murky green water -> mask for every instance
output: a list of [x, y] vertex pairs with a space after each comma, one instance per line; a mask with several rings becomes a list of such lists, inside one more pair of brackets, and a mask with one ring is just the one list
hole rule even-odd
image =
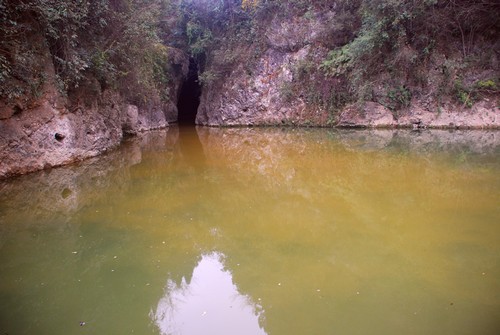
[[171, 129], [167, 132], [157, 132], [127, 142], [117, 151], [73, 166], [42, 172], [0, 183], [0, 334], [198, 334], [202, 335], [383, 334], [500, 334], [500, 132], [465, 132], [351, 131], [276, 129]]

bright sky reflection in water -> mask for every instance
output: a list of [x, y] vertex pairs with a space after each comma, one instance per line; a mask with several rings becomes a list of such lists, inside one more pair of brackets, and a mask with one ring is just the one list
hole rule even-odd
[[194, 270], [192, 280], [188, 283], [184, 277], [180, 286], [169, 279], [164, 296], [159, 302], [156, 311], [152, 316], [161, 333], [167, 335], [215, 334], [222, 335], [226, 334], [253, 335], [267, 334], [259, 325], [259, 306], [251, 302], [248, 297], [240, 294], [233, 283], [231, 272], [224, 270], [223, 256], [217, 253], [213, 253], [203, 256]]

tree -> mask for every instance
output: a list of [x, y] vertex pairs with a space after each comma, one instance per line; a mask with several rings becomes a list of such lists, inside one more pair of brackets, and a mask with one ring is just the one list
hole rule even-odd
[[0, 0], [0, 97], [4, 99], [14, 99], [34, 93], [30, 88], [33, 82], [41, 82], [45, 80], [44, 64], [40, 64], [41, 46], [45, 43], [49, 48], [50, 54], [56, 73], [56, 80], [62, 94], [70, 94], [82, 86], [97, 81], [100, 86], [94, 89], [98, 92], [108, 89], [118, 90], [128, 99], [135, 103], [140, 103], [155, 94], [167, 98], [164, 87], [168, 79], [166, 66], [168, 54], [167, 49], [159, 37], [161, 14], [169, 3], [164, 0], [27, 0], [23, 2], [12, 0]]

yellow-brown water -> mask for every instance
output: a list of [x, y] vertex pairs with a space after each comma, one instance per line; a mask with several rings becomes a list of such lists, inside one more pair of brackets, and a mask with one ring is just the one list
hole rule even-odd
[[500, 133], [482, 132], [335, 131], [322, 129], [251, 129], [173, 128], [127, 141], [121, 148], [101, 157], [71, 166], [20, 177], [0, 184], [0, 334], [199, 334], [207, 335], [380, 334], [499, 334], [500, 326]]

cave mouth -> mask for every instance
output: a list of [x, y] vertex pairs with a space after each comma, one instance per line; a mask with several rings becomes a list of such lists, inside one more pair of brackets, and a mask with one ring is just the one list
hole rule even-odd
[[196, 61], [191, 58], [189, 64], [189, 69], [187, 77], [182, 86], [180, 92], [177, 106], [178, 108], [178, 125], [195, 125], [197, 110], [200, 103], [201, 90], [201, 86], [198, 79], [198, 65]]

